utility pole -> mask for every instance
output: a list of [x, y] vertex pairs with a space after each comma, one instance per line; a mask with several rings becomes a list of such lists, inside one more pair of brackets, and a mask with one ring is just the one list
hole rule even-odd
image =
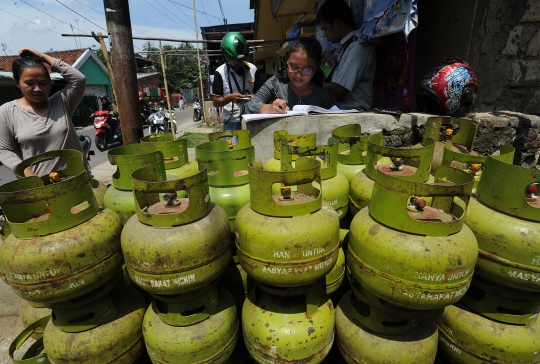
[[198, 32], [196, 14], [196, 7], [195, 0], [193, 0], [194, 22], [195, 30], [195, 34], [197, 43], [196, 44], [198, 65], [199, 71], [200, 88], [201, 100], [201, 112], [202, 120], [206, 123], [205, 107], [204, 100], [204, 93], [203, 86], [202, 73], [200, 56], [199, 51], [198, 36]]
[[140, 106], [137, 93], [138, 87], [136, 73], [136, 69], [128, 0], [104, 0], [104, 5], [107, 27], [111, 40], [113, 56], [112, 59], [114, 72], [113, 76], [117, 99], [116, 101], [121, 118], [121, 122], [123, 141], [125, 145], [130, 144], [139, 143], [143, 135]]
[[161, 41], [159, 41], [160, 54], [161, 60], [163, 77], [164, 81], [166, 98], [168, 107], [168, 111], [170, 116], [170, 120], [169, 121], [171, 130], [173, 134], [174, 139], [176, 140], [176, 133], [175, 126], [173, 121], [174, 119], [173, 114], [171, 108], [170, 98], [169, 97], [168, 84], [166, 76], [166, 63]]
[[114, 85], [114, 75], [111, 63], [107, 49], [101, 32], [98, 32], [97, 35], [93, 32], [91, 33], [95, 40], [100, 44], [103, 56], [109, 73], [111, 82], [111, 86], [114, 96], [116, 103], [118, 99], [116, 93], [116, 89]]

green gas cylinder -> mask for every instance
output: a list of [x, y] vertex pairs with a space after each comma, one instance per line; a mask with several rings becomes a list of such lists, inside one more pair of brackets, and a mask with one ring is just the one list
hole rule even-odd
[[188, 364], [195, 363], [226, 363], [233, 353], [241, 333], [239, 325], [236, 305], [232, 296], [227, 290], [220, 286], [212, 285], [181, 298], [177, 297], [173, 300], [157, 300], [152, 303], [145, 315], [143, 325], [143, 333], [149, 355], [153, 364], [178, 363]]
[[[30, 326], [33, 323], [43, 318], [51, 315], [51, 309], [47, 308], [40, 304], [33, 303], [23, 300], [19, 312], [19, 317], [25, 328]], [[41, 337], [43, 333], [44, 327], [42, 328], [37, 328], [33, 334], [32, 333], [32, 338], [37, 340]]]
[[[289, 144], [295, 146], [316, 147], [316, 133], [304, 134], [290, 134], [285, 130], [274, 131], [273, 137], [274, 141], [274, 157], [266, 162], [265, 166], [265, 170], [272, 171], [281, 171], [281, 147], [282, 143]], [[297, 155], [293, 155], [291, 160], [295, 161], [298, 157]]]
[[250, 199], [248, 168], [248, 163], [254, 163], [255, 159], [254, 146], [248, 146], [244, 148], [231, 149], [227, 140], [217, 140], [199, 144], [195, 150], [197, 161], [206, 166], [208, 177], [209, 192], [211, 200], [226, 211], [229, 219], [231, 232], [234, 233], [236, 216], [241, 208], [248, 204]]
[[482, 178], [479, 183], [476, 193], [477, 200], [472, 200], [466, 219], [466, 223], [477, 237], [479, 248], [479, 255], [476, 273], [483, 278], [510, 288], [534, 292], [540, 292], [540, 200], [537, 193], [540, 182], [540, 170], [519, 167], [488, 157], [483, 167]]
[[[463, 222], [473, 183], [473, 177], [467, 172], [447, 167], [440, 167], [436, 175], [434, 185], [405, 180], [376, 170], [372, 197], [369, 207], [360, 211], [352, 221], [349, 236], [349, 245], [347, 257], [347, 264], [353, 276], [359, 283], [378, 297], [385, 301], [398, 306], [418, 310], [431, 310], [441, 308], [456, 302], [464, 295], [469, 286], [477, 259], [478, 247], [474, 234]], [[428, 205], [423, 197], [432, 196], [432, 204]]]
[[348, 364], [359, 363], [382, 364], [430, 364], [434, 362], [437, 349], [437, 326], [433, 318], [411, 323], [406, 320], [392, 317], [368, 306], [357, 300], [350, 290], [341, 299], [336, 309], [336, 339], [339, 350]]
[[537, 320], [540, 309], [540, 292], [535, 292], [521, 291], [505, 287], [484, 279], [477, 275], [475, 275], [467, 292], [460, 302], [477, 313], [492, 320], [505, 323], [519, 325], [527, 325], [534, 324]]
[[108, 188], [107, 187], [104, 183], [93, 178], [92, 177], [91, 181], [93, 192], [99, 206], [104, 206], [104, 196]]
[[341, 173], [351, 182], [354, 176], [359, 172], [365, 168], [367, 153], [367, 145], [368, 135], [362, 135], [360, 124], [349, 124], [337, 128], [332, 131], [332, 137], [339, 141], [337, 163], [337, 170]]
[[242, 311], [242, 323], [244, 340], [248, 350], [257, 363], [321, 363], [328, 354], [334, 339], [335, 311], [332, 302], [324, 293], [321, 288], [315, 287], [305, 294], [299, 294], [292, 296], [280, 296], [267, 293], [257, 288], [250, 292], [244, 304]]
[[[359, 210], [369, 205], [371, 198], [374, 182], [375, 174], [379, 172], [406, 180], [421, 182], [427, 182], [430, 176], [430, 165], [432, 158], [434, 147], [434, 141], [431, 139], [425, 140], [423, 147], [412, 149], [400, 149], [383, 147], [383, 133], [372, 134], [368, 139], [366, 167], [362, 170], [352, 179], [350, 187], [350, 211], [353, 216], [357, 214]], [[380, 155], [392, 159], [390, 164], [377, 162]], [[406, 159], [413, 159], [418, 161], [417, 167], [404, 164]]]
[[[252, 146], [251, 141], [248, 130], [232, 130], [228, 131], [216, 132], [209, 134], [209, 141], [222, 140], [226, 140], [229, 144], [229, 149], [233, 150], [244, 149], [248, 148]], [[253, 163], [253, 166], [258, 169], [263, 169], [263, 163], [261, 159], [255, 155]]]
[[68, 165], [63, 169], [42, 177], [29, 177], [7, 183], [0, 187], [0, 202], [6, 219], [10, 226], [12, 233], [3, 242], [0, 248], [0, 263], [3, 279], [22, 299], [50, 306], [56, 303], [76, 298], [94, 291], [113, 279], [120, 268], [123, 260], [119, 238], [121, 229], [120, 217], [113, 211], [109, 209], [100, 210], [92, 190], [89, 174], [82, 161], [82, 153], [70, 150], [48, 152], [28, 159], [17, 166], [16, 172], [40, 161], [59, 157], [64, 159]]
[[138, 291], [126, 285], [118, 285], [108, 294], [87, 305], [69, 310], [53, 310], [53, 318], [47, 325], [44, 332], [44, 346], [51, 364], [100, 364], [104, 363], [127, 364], [135, 363], [144, 350], [144, 343], [142, 335], [142, 323], [146, 307], [144, 299]]
[[[335, 210], [322, 201], [320, 190], [314, 186], [314, 181], [321, 185], [320, 164], [317, 160], [306, 158], [298, 158], [295, 171], [276, 172], [259, 170], [249, 166], [250, 189], [251, 203], [240, 210], [236, 219], [236, 243], [238, 259], [246, 272], [256, 280], [265, 284], [282, 287], [293, 287], [305, 285], [320, 280], [331, 271], [338, 257], [339, 243], [339, 219]], [[272, 195], [272, 186], [276, 183], [284, 185], [282, 195]], [[291, 192], [290, 186], [297, 186], [297, 192]]]
[[[209, 199], [206, 168], [201, 165], [198, 173], [192, 176], [168, 181], [160, 181], [158, 171], [151, 166], [141, 168], [131, 174], [133, 192], [135, 199], [136, 214], [128, 220], [122, 232], [121, 241], [124, 257], [129, 274], [135, 284], [154, 295], [168, 295], [184, 293], [202, 287], [217, 279], [227, 266], [231, 258], [231, 244], [229, 222], [226, 212]], [[188, 198], [176, 198], [179, 191], [187, 192]], [[160, 195], [164, 193], [165, 202], [160, 202]]]
[[168, 179], [182, 178], [193, 174], [197, 172], [198, 167], [196, 162], [190, 162], [188, 156], [187, 139], [175, 139], [173, 133], [160, 133], [146, 136], [141, 139], [141, 143], [150, 143], [155, 146], [156, 150], [161, 151], [163, 155], [163, 160], [166, 173]]
[[[473, 194], [476, 190], [477, 186], [482, 174], [482, 167], [486, 160], [487, 156], [474, 155], [467, 153], [463, 153], [455, 149], [453, 144], [450, 142], [446, 142], [444, 146], [441, 164], [444, 166], [448, 166], [461, 169], [471, 173], [474, 177]], [[511, 145], [502, 145], [499, 150], [500, 154], [492, 157], [498, 160], [502, 161], [506, 163], [512, 164], [515, 150]]]
[[540, 329], [537, 323], [529, 325], [515, 325], [502, 323], [491, 320], [475, 313], [470, 309], [460, 303], [445, 308], [445, 312], [437, 320], [439, 331], [439, 346], [442, 356], [449, 362], [453, 364], [507, 363], [518, 364], [538, 363], [540, 359]]
[[123, 225], [136, 213], [133, 195], [130, 174], [134, 171], [142, 167], [150, 165], [155, 167], [158, 175], [158, 181], [166, 181], [166, 173], [164, 165], [164, 160], [162, 152], [158, 151], [154, 143], [138, 143], [119, 147], [112, 149], [108, 152], [108, 158], [110, 163], [118, 167], [112, 177], [113, 185], [109, 187], [104, 197], [104, 206], [111, 209], [120, 215]]
[[[457, 118], [445, 116], [441, 117], [431, 117], [426, 120], [425, 131], [423, 139], [425, 144], [429, 138], [435, 141], [433, 157], [431, 164], [431, 173], [434, 175], [438, 168], [443, 165], [442, 162], [445, 144], [449, 142], [452, 144], [451, 150], [464, 154], [477, 155], [472, 149], [478, 128], [478, 122], [469, 119]], [[465, 169], [467, 164], [459, 164], [455, 166], [456, 168]]]
[[[338, 144], [338, 140], [334, 138], [330, 138], [327, 145], [317, 146], [294, 146], [283, 140], [281, 142], [281, 171], [289, 171], [295, 169], [295, 164], [294, 160], [299, 157], [309, 157], [316, 158], [321, 162], [322, 196], [323, 200], [335, 209], [340, 219], [346, 218], [348, 209], [349, 182], [345, 176], [337, 171]], [[280, 187], [279, 185], [274, 185], [273, 194], [278, 194]]]

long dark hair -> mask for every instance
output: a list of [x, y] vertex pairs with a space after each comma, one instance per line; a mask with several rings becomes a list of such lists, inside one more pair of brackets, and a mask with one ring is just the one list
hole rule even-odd
[[[290, 49], [288, 53], [287, 62], [291, 53], [302, 51], [306, 53], [308, 57], [314, 59], [316, 64], [315, 73], [312, 78], [310, 82], [312, 82], [319, 86], [322, 86], [325, 78], [320, 66], [322, 59], [322, 48], [319, 42], [314, 38], [301, 37], [294, 40], [290, 45]], [[289, 82], [287, 67], [285, 66], [283, 71], [277, 76], [279, 80], [285, 83]]]
[[37, 68], [41, 68], [47, 76], [49, 82], [51, 81], [49, 73], [43, 63], [38, 61], [33, 58], [27, 57], [23, 57], [17, 59], [13, 61], [12, 65], [12, 69], [13, 77], [17, 83], [19, 83], [20, 77], [24, 69]]

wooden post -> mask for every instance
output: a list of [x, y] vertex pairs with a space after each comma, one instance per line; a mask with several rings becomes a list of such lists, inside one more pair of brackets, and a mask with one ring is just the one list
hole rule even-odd
[[114, 82], [117, 106], [120, 114], [120, 120], [124, 145], [139, 143], [143, 135], [140, 106], [137, 93], [138, 87], [132, 33], [128, 0], [103, 0], [105, 14], [107, 27], [112, 43], [112, 60], [114, 71]]
[[176, 140], [176, 133], [175, 126], [173, 121], [173, 117], [169, 95], [168, 86], [166, 75], [166, 64], [161, 41], [159, 41], [160, 53], [164, 83], [165, 88], [165, 92], [170, 118], [169, 123], [170, 121], [170, 127], [173, 134], [174, 139]]
[[108, 71], [110, 76], [111, 86], [113, 92], [115, 103], [117, 103], [116, 89], [114, 85], [114, 75], [111, 62], [108, 53], [104, 40], [103, 36], [101, 32], [97, 32], [97, 36], [93, 31], [92, 34], [95, 40], [99, 42]]
[[200, 101], [201, 103], [201, 115], [203, 122], [207, 122], [206, 118], [205, 109], [203, 84], [202, 75], [201, 62], [199, 50], [198, 39], [198, 33], [197, 24], [196, 13], [195, 0], [193, 0], [194, 22], [195, 30], [195, 34], [197, 43], [196, 44], [198, 65], [199, 71], [199, 79], [201, 99]]

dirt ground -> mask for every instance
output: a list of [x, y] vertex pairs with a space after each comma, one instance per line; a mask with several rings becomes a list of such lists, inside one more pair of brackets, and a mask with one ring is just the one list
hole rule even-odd
[[[7, 317], [0, 317], [0, 364], [12, 364], [11, 360], [9, 359], [8, 350], [11, 343], [24, 328], [24, 327], [19, 317], [15, 316], [11, 316]], [[18, 357], [16, 354], [16, 358], [20, 358], [24, 354], [25, 348], [27, 348], [35, 341], [31, 338], [21, 347], [22, 348], [15, 353], [20, 355]]]

